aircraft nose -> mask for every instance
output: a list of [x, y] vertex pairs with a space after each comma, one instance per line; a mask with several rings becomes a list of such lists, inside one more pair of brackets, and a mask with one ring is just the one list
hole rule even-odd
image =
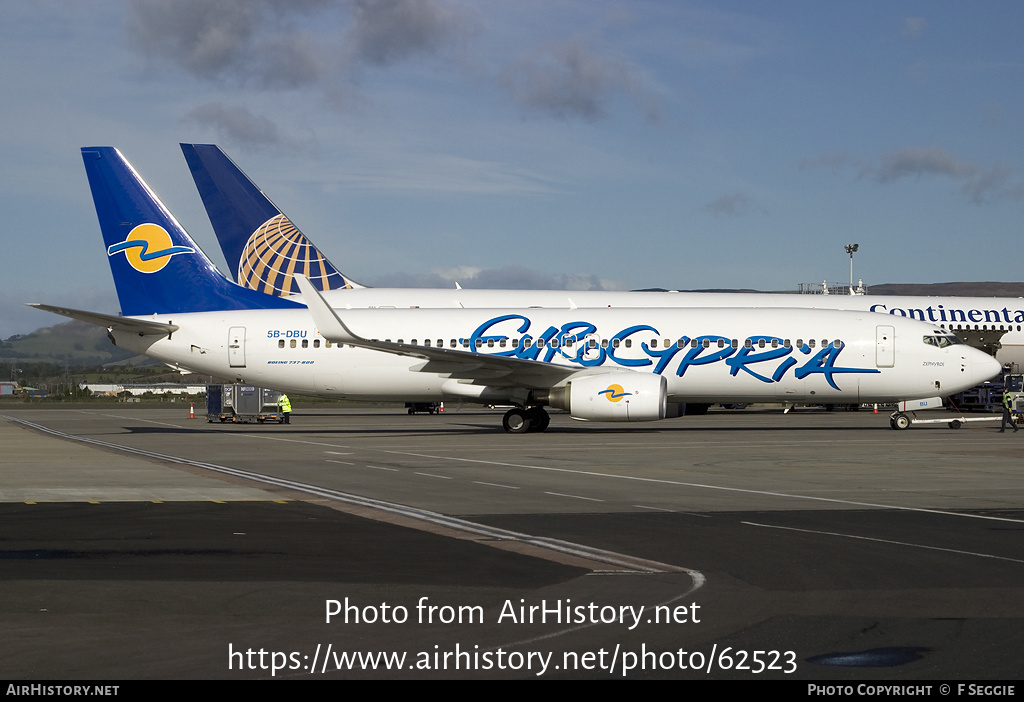
[[979, 385], [996, 376], [1001, 372], [1002, 368], [1001, 364], [993, 357], [986, 353], [978, 349], [970, 348], [967, 359], [969, 363], [969, 372], [973, 386]]

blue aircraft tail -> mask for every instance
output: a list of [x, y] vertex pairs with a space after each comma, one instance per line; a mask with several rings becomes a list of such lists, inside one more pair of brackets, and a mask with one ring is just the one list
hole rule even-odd
[[287, 295], [300, 293], [292, 274], [301, 274], [308, 278], [318, 290], [347, 289], [364, 287], [341, 274], [312, 243], [234, 163], [217, 145], [180, 144], [229, 266], [234, 266], [238, 284], [272, 295]]
[[228, 281], [194, 242], [155, 194], [117, 150], [111, 147], [85, 147], [82, 153], [123, 316], [209, 311], [300, 307], [296, 303], [256, 292]]

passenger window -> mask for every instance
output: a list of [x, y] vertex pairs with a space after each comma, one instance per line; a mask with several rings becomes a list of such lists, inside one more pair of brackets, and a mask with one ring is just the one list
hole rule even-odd
[[704, 349], [710, 348], [710, 339], [705, 338], [702, 342], [702, 345]]
[[308, 348], [309, 344], [308, 340], [304, 339], [302, 341], [302, 348]]
[[744, 342], [744, 348], [749, 349], [751, 349], [753, 345], [752, 340], [748, 338]]
[[295, 339], [291, 339], [289, 344], [290, 348], [294, 348], [293, 349], [297, 347], [297, 343]]
[[285, 348], [285, 341], [286, 340], [282, 339], [280, 341], [279, 339], [278, 347], [281, 348]]
[[319, 348], [320, 346], [320, 340], [318, 339], [313, 341], [313, 348]]

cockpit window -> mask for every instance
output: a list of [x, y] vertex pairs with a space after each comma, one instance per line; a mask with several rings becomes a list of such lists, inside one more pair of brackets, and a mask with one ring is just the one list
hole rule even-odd
[[938, 334], [934, 335], [925, 335], [922, 341], [926, 344], [942, 348], [954, 345], [962, 345], [964, 342], [954, 335], [944, 334]]

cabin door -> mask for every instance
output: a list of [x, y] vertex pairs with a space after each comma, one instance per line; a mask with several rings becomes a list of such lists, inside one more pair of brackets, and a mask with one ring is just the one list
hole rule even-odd
[[245, 355], [245, 327], [231, 327], [229, 331], [229, 342], [228, 346], [229, 358], [229, 366], [233, 368], [241, 368], [246, 366]]

